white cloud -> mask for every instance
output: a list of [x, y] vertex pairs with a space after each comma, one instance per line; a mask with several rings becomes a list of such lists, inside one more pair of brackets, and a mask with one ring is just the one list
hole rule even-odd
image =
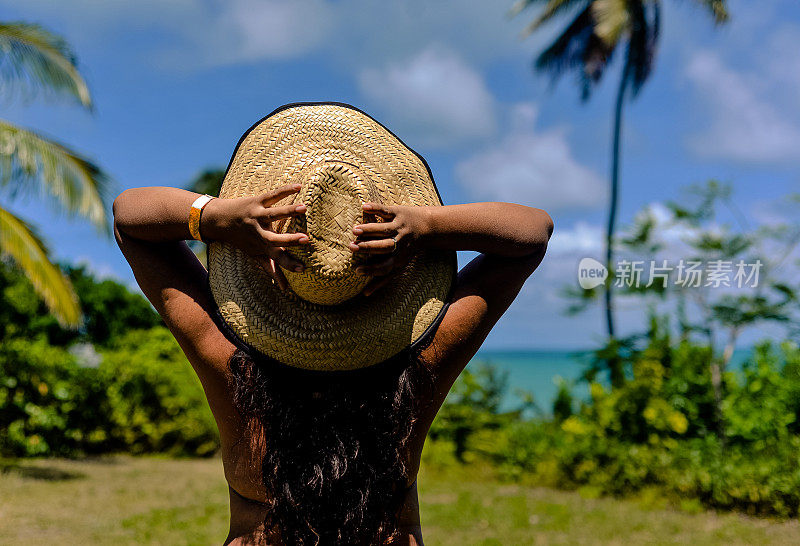
[[[60, 26], [65, 26], [69, 35], [84, 43], [82, 50], [93, 43], [96, 47], [105, 48], [108, 41], [118, 32], [131, 32], [131, 27], [149, 31], [160, 30], [170, 37], [167, 43], [156, 43], [155, 48], [158, 54], [154, 59], [167, 69], [190, 69], [260, 60], [291, 59], [320, 48], [323, 42], [336, 32], [339, 21], [330, 2], [323, 0], [227, 0], [223, 2], [208, 2], [204, 0], [141, 0], [134, 2], [111, 0], [100, 2], [93, 0], [72, 0], [68, 2], [53, 0], [28, 0], [26, 12], [41, 16], [57, 16]], [[7, 4], [10, 0], [0, 0], [0, 5]]]
[[[676, 261], [682, 259], [688, 259], [696, 253], [686, 242], [696, 236], [697, 232], [684, 223], [676, 222], [675, 213], [661, 202], [652, 202], [641, 208], [635, 215], [632, 225], [639, 221], [643, 221], [648, 218], [654, 220], [652, 241], [661, 245], [656, 255], [641, 257], [645, 258]], [[707, 229], [713, 233], [718, 233], [720, 228], [716, 223], [708, 224]]]
[[[169, 15], [150, 24], [164, 28], [175, 38], [170, 45], [161, 45], [158, 60], [161, 67], [170, 70], [190, 70], [241, 63], [295, 59], [316, 52], [325, 44], [335, 42], [336, 26], [330, 23], [337, 20], [334, 9], [326, 0], [230, 0], [223, 4], [203, 3], [198, 0], [180, 0]], [[143, 11], [139, 16], [144, 17], [148, 11]]]
[[518, 202], [549, 210], [582, 209], [595, 208], [606, 204], [606, 182], [594, 172], [580, 164], [573, 156], [566, 137], [566, 129], [554, 128], [542, 131], [534, 129], [537, 113], [535, 106], [526, 103], [516, 105], [512, 110], [512, 127], [509, 133], [496, 144], [457, 164], [456, 177], [459, 183], [476, 199]]
[[211, 62], [242, 61], [269, 59], [286, 59], [299, 56], [314, 49], [323, 43], [334, 29], [329, 23], [333, 11], [325, 0], [236, 0], [228, 3], [217, 25], [220, 29], [223, 44], [229, 47], [215, 55], [210, 50]]
[[[602, 261], [605, 254], [605, 228], [598, 224], [591, 224], [584, 221], [579, 221], [568, 227], [556, 227], [548, 247], [547, 255], [537, 275], [542, 279], [561, 288], [570, 283], [577, 281], [577, 275], [578, 265], [582, 258], [589, 257]], [[550, 298], [556, 304], [563, 308], [565, 303], [559, 291], [555, 291]]]
[[601, 226], [597, 225], [589, 224], [583, 221], [579, 221], [571, 227], [563, 230], [559, 229], [555, 230], [552, 238], [548, 247], [548, 253], [573, 254], [579, 259], [585, 256], [599, 255], [604, 249], [605, 232]]
[[[247, 61], [289, 59], [305, 53], [320, 52], [351, 68], [401, 59], [419, 50], [421, 44], [440, 42], [481, 63], [522, 52], [518, 34], [526, 22], [524, 16], [508, 21], [509, 0], [490, 0], [479, 2], [412, 0], [245, 0], [141, 0], [134, 2], [119, 0], [69, 0], [25, 0], [25, 16], [53, 18], [84, 44], [94, 43], [95, 47], [107, 48], [107, 40], [116, 33], [130, 29], [159, 30], [170, 36], [169, 45], [157, 44], [159, 56], [165, 55], [169, 69], [188, 69]], [[18, 8], [20, 0], [0, 0], [0, 7]], [[538, 37], [526, 42], [526, 46], [536, 44]]]
[[797, 162], [800, 158], [800, 120], [795, 109], [781, 108], [779, 96], [785, 94], [785, 86], [794, 86], [793, 97], [800, 93], [800, 78], [786, 78], [786, 65], [771, 65], [766, 67], [766, 71], [738, 72], [725, 65], [717, 54], [705, 51], [696, 54], [688, 65], [686, 74], [697, 90], [706, 106], [711, 119], [709, 127], [689, 139], [690, 146], [698, 155], [731, 159], [749, 162]]
[[432, 47], [401, 63], [393, 63], [380, 69], [369, 69], [362, 71], [359, 77], [359, 85], [362, 92], [367, 98], [387, 112], [391, 123], [402, 133], [407, 134], [411, 140], [428, 147], [443, 147], [491, 135], [496, 128], [494, 100], [481, 76], [456, 55], [442, 48]]

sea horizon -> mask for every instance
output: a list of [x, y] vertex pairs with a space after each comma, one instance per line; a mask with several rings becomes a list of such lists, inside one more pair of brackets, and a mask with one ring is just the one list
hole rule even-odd
[[[507, 390], [502, 407], [506, 411], [518, 408], [522, 403], [521, 391], [531, 394], [539, 410], [546, 415], [551, 413], [553, 401], [558, 391], [559, 378], [566, 380], [571, 386], [574, 399], [578, 401], [588, 397], [588, 384], [580, 379], [588, 363], [588, 357], [594, 349], [523, 349], [519, 348], [499, 349], [480, 349], [466, 368], [475, 371], [481, 364], [488, 364], [507, 374]], [[732, 367], [739, 367], [753, 351], [753, 346], [735, 349], [732, 359]], [[602, 373], [598, 379], [601, 383], [605, 383], [606, 379]]]

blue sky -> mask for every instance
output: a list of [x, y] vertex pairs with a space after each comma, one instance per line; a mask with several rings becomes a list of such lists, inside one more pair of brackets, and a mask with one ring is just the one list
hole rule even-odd
[[[510, 200], [544, 208], [556, 219], [556, 230], [547, 259], [485, 344], [486, 348], [572, 348], [594, 345], [603, 330], [599, 310], [566, 318], [560, 288], [574, 281], [578, 261], [585, 256], [601, 257], [607, 193], [612, 104], [619, 66], [613, 66], [591, 101], [583, 105], [569, 77], [553, 88], [546, 77], [531, 72], [531, 61], [549, 33], [521, 41], [518, 34], [532, 13], [508, 20], [509, 1], [232, 0], [225, 2], [190, 0], [92, 1], [0, 0], [5, 19], [37, 22], [64, 36], [76, 51], [97, 105], [91, 115], [63, 101], [4, 101], [1, 116], [59, 139], [97, 160], [115, 179], [117, 193], [128, 187], [155, 185], [183, 186], [204, 167], [225, 166], [239, 137], [252, 123], [284, 102], [330, 100], [353, 103], [379, 119], [428, 160], [446, 204], [483, 200]], [[730, 1], [731, 23], [717, 29], [695, 1], [665, 2], [664, 27], [655, 73], [634, 103], [625, 112], [621, 210], [623, 224], [645, 205], [678, 197], [682, 187], [714, 177], [734, 183], [738, 203], [755, 221], [767, 221], [780, 209], [775, 204], [784, 194], [800, 191], [800, 54], [800, 5], [791, 0], [759, 2]], [[58, 259], [87, 262], [95, 272], [133, 283], [130, 271], [113, 241], [99, 236], [91, 226], [60, 217], [40, 203], [29, 199], [10, 208], [38, 224]], [[629, 330], [640, 323], [639, 310], [621, 305], [622, 330]]]

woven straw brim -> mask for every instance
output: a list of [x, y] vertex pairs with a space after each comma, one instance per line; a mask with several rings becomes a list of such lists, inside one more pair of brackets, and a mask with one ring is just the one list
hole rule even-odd
[[[415, 342], [439, 319], [454, 282], [456, 267], [455, 253], [426, 250], [415, 255], [407, 266], [389, 284], [368, 297], [358, 294], [335, 306], [311, 302], [292, 291], [282, 291], [275, 285], [257, 261], [229, 244], [212, 242], [208, 249], [209, 284], [220, 315], [230, 329], [247, 347], [290, 366], [311, 370], [350, 370], [370, 366], [388, 359]], [[257, 195], [291, 183], [304, 185], [299, 196], [307, 198], [311, 179], [328, 176], [335, 187], [336, 172], [365, 179], [369, 199], [388, 204], [435, 206], [442, 204], [428, 167], [422, 159], [384, 127], [362, 112], [347, 105], [322, 103], [293, 105], [277, 110], [251, 128], [239, 142], [225, 176], [220, 198], [230, 198]], [[354, 217], [338, 227], [346, 234], [356, 222]], [[294, 195], [275, 205], [289, 204], [299, 199]], [[293, 286], [303, 286], [303, 278], [292, 279]], [[357, 192], [347, 197], [358, 200], [363, 197]]]

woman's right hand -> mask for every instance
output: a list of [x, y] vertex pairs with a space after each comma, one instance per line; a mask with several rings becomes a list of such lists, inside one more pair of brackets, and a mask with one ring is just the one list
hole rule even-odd
[[370, 262], [355, 269], [357, 273], [374, 277], [366, 286], [363, 292], [367, 297], [384, 286], [391, 280], [392, 275], [404, 267], [419, 248], [420, 242], [429, 231], [429, 207], [418, 206], [384, 205], [379, 203], [364, 203], [363, 210], [366, 218], [381, 218], [383, 222], [367, 222], [353, 227], [353, 234], [357, 235], [357, 240], [349, 245], [351, 251], [372, 258]]
[[306, 204], [294, 204], [275, 207], [275, 203], [284, 198], [297, 193], [302, 187], [298, 184], [293, 184], [256, 196], [231, 199], [215, 199], [207, 204], [201, 217], [201, 233], [206, 240], [223, 242], [233, 245], [259, 261], [282, 290], [288, 289], [288, 283], [280, 268], [301, 272], [305, 265], [285, 251], [286, 247], [307, 244], [309, 239], [306, 233], [277, 234], [273, 228], [273, 223], [280, 220], [304, 214], [306, 210]]

